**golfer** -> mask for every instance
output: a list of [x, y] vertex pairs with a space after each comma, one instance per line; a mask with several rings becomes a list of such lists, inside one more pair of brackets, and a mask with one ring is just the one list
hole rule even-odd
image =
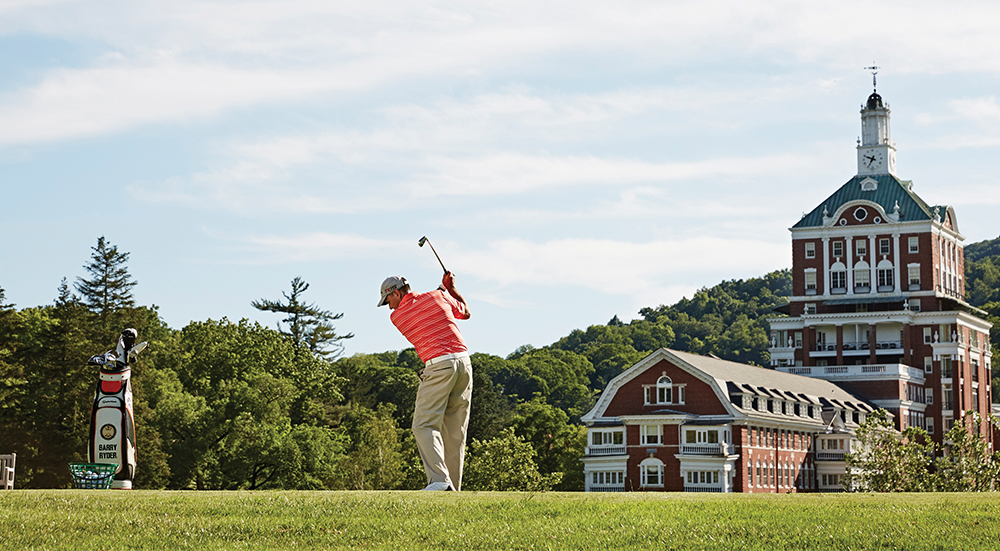
[[455, 287], [454, 274], [445, 271], [440, 288], [426, 293], [413, 293], [404, 277], [396, 276], [386, 278], [381, 285], [380, 307], [387, 304], [392, 312], [390, 316], [391, 321], [414, 347], [425, 366], [419, 375], [421, 381], [417, 392], [412, 428], [428, 481], [424, 490], [460, 490], [463, 470], [466, 438], [472, 392], [472, 367], [467, 347], [456, 323], [458, 319], [469, 319], [470, 313], [467, 303]]

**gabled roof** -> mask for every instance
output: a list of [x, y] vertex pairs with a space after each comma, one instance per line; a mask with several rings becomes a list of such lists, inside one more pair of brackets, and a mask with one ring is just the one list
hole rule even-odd
[[802, 394], [846, 402], [861, 403], [862, 401], [831, 382], [821, 379], [786, 373], [772, 369], [754, 366], [677, 351], [669, 350], [669, 352], [691, 365], [720, 381], [755, 387], [778, 398], [792, 400], [795, 394]]
[[865, 412], [875, 411], [873, 407], [831, 382], [821, 379], [791, 374], [771, 369], [743, 364], [669, 349], [662, 348], [655, 351], [611, 380], [600, 396], [594, 408], [583, 417], [584, 422], [594, 422], [603, 419], [603, 414], [620, 388], [640, 374], [660, 361], [665, 360], [687, 370], [712, 386], [720, 400], [732, 415], [742, 417], [746, 415], [743, 409], [731, 404], [730, 394], [747, 394], [815, 404], [820, 404]]
[[[824, 210], [831, 216], [844, 204], [854, 201], [866, 201], [879, 205], [887, 215], [893, 213], [896, 205], [900, 208], [900, 221], [935, 220], [935, 207], [942, 220], [946, 214], [947, 206], [930, 206], [912, 191], [911, 182], [901, 180], [892, 175], [883, 174], [881, 175], [859, 175], [852, 178], [824, 201], [801, 219], [793, 228], [819, 227], [824, 225]], [[877, 181], [877, 186], [872, 190], [862, 190], [862, 182], [869, 179]]]

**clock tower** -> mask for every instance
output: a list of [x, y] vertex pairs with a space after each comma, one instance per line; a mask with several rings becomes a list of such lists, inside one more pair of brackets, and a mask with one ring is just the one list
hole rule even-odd
[[878, 93], [874, 90], [861, 110], [862, 120], [862, 137], [857, 147], [858, 175], [890, 174], [895, 175], [896, 170], [895, 147], [891, 140], [889, 120], [890, 111]]

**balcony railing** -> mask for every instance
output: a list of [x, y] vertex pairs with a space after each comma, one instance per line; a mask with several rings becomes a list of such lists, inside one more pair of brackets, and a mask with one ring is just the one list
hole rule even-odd
[[891, 363], [886, 364], [841, 365], [829, 366], [816, 366], [808, 367], [782, 366], [776, 367], [776, 370], [788, 373], [825, 377], [824, 376], [870, 377], [882, 375], [892, 377], [904, 375], [914, 379], [924, 379], [925, 375], [923, 369], [912, 367], [905, 364]]
[[721, 486], [706, 487], [694, 486], [686, 486], [684, 489], [685, 492], [690, 492], [713, 493], [722, 493], [723, 491]]
[[817, 452], [816, 457], [816, 461], [844, 461], [846, 453], [840, 452], [835, 453], [831, 452]]
[[733, 455], [733, 444], [719, 443], [721, 444], [708, 444], [692, 445], [686, 444], [682, 446], [682, 453], [688, 455]]
[[589, 446], [587, 450], [587, 455], [593, 456], [612, 455], [626, 455], [626, 446], [622, 445], [616, 446]]
[[876, 341], [876, 349], [902, 349], [903, 345], [902, 341]]
[[[877, 341], [875, 346], [877, 350], [903, 350], [903, 345], [902, 341]], [[845, 342], [842, 346], [842, 351], [870, 350], [870, 344], [867, 342]], [[836, 352], [836, 344], [824, 343], [818, 343], [814, 345], [813, 352]]]

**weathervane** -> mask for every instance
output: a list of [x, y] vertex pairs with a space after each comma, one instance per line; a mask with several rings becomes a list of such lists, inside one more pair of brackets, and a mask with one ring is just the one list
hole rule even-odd
[[873, 79], [873, 91], [877, 91], [876, 78], [877, 72], [880, 67], [874, 65], [874, 61], [872, 66], [863, 68], [864, 70], [868, 70], [872, 71]]

